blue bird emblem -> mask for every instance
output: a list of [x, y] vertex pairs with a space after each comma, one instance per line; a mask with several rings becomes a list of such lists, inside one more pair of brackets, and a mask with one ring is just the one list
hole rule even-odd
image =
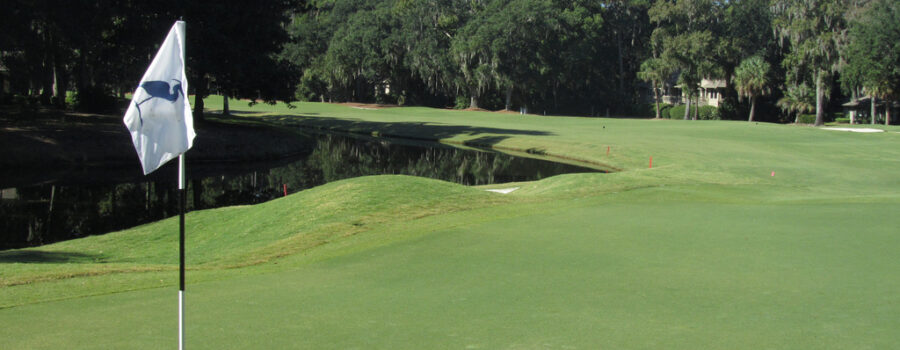
[[143, 125], [143, 121], [140, 106], [142, 104], [153, 98], [161, 98], [173, 103], [181, 96], [184, 94], [181, 87], [181, 82], [176, 79], [171, 79], [178, 83], [170, 87], [170, 83], [163, 81], [148, 81], [141, 83], [140, 87], [146, 91], [150, 96], [140, 102], [136, 103], [137, 108], [141, 125]]

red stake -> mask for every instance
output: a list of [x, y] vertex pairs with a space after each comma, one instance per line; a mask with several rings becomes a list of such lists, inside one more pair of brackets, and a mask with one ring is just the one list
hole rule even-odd
[[652, 159], [653, 161], [652, 155], [649, 160], [649, 168], [652, 168]]
[[288, 192], [287, 194], [287, 188], [286, 184], [283, 184], [284, 196], [287, 196]]
[[608, 157], [610, 150], [610, 146], [608, 146], [606, 154]]

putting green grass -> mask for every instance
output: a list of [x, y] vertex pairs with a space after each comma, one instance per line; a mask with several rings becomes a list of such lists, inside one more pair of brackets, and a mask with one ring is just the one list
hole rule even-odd
[[[505, 148], [579, 160], [621, 171], [608, 174], [570, 174], [515, 186], [522, 187], [508, 196], [434, 180], [403, 176], [372, 176], [332, 183], [260, 205], [199, 211], [188, 214], [187, 345], [191, 348], [427, 348], [514, 349], [675, 348], [681, 349], [836, 348], [891, 348], [900, 342], [900, 262], [896, 252], [900, 239], [896, 216], [900, 206], [900, 137], [895, 126], [880, 134], [844, 133], [794, 126], [732, 122], [699, 122], [548, 117], [411, 108], [367, 110], [338, 105], [300, 103], [296, 109], [263, 105], [246, 108], [235, 102], [231, 108], [242, 111], [224, 121], [393, 135]], [[121, 232], [0, 254], [0, 348], [166, 348], [176, 343], [177, 221], [167, 220]]]

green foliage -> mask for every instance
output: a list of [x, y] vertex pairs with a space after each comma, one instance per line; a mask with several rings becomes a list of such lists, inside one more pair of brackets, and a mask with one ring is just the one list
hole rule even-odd
[[671, 119], [683, 119], [686, 108], [687, 108], [686, 105], [675, 105], [668, 110], [668, 118]]
[[656, 106], [655, 103], [642, 103], [629, 106], [626, 110], [627, 116], [634, 117], [647, 118], [651, 118], [655, 117], [655, 110]]
[[457, 96], [456, 95], [454, 106], [455, 109], [464, 109], [469, 108], [470, 103], [469, 99], [465, 96], [461, 95]]
[[[459, 96], [478, 107], [489, 109], [527, 107], [531, 110], [583, 114], [615, 106], [613, 113], [625, 113], [625, 107], [638, 101], [635, 71], [644, 57], [645, 43], [649, 33], [645, 2], [633, 1], [606, 4], [580, 1], [571, 3], [541, 0], [494, 0], [481, 2], [363, 1], [359, 2], [331, 1], [312, 3], [313, 10], [297, 16], [289, 28], [293, 42], [286, 46], [286, 51], [305, 76], [315, 76], [315, 79], [301, 78], [301, 97], [324, 96], [336, 101], [350, 100], [373, 101], [379, 97], [368, 93], [374, 86], [385, 81], [407, 101], [456, 106]], [[615, 31], [606, 26], [614, 22]], [[308, 84], [319, 80], [326, 84]]]
[[762, 56], [753, 56], [743, 61], [736, 69], [732, 80], [739, 96], [744, 97], [752, 98], [756, 96], [767, 94], [769, 82], [768, 75], [771, 69], [769, 63], [763, 60]]
[[798, 114], [807, 113], [815, 109], [815, 98], [811, 89], [805, 84], [799, 85], [789, 85], [782, 98], [776, 104], [784, 111], [790, 114]]
[[[713, 106], [701, 106], [699, 109], [699, 113], [698, 120], [722, 120], [719, 109]], [[662, 115], [665, 118], [679, 120], [683, 119], [686, 107], [685, 105], [676, 105], [666, 107], [666, 113]], [[696, 106], [692, 105], [691, 108], [691, 118], [693, 118]]]
[[845, 52], [848, 62], [842, 74], [842, 84], [845, 89], [852, 91], [862, 86], [868, 95], [880, 98], [887, 98], [900, 92], [900, 5], [897, 1], [889, 0], [874, 0], [869, 3], [857, 16], [853, 17], [849, 27], [849, 43]]
[[724, 76], [722, 67], [716, 63], [720, 52], [719, 47], [725, 44], [723, 25], [726, 3], [710, 0], [689, 0], [675, 2], [661, 1], [655, 2], [648, 12], [651, 22], [657, 26], [652, 35], [652, 43], [665, 65], [679, 70], [678, 82], [684, 86], [691, 94], [695, 94], [702, 79]]
[[719, 108], [712, 106], [701, 106], [699, 109], [699, 113], [698, 120], [721, 120], [721, 117], [719, 113]]
[[848, 117], [839, 117], [834, 120], [836, 123], [845, 124], [849, 124], [850, 122], [850, 118]]
[[[842, 62], [840, 53], [846, 28], [846, 15], [850, 2], [845, 0], [828, 0], [807, 2], [788, 0], [777, 0], [772, 2], [774, 14], [773, 28], [783, 47], [790, 49], [785, 56], [782, 65], [788, 72], [787, 80], [794, 84], [808, 80], [813, 82], [815, 93], [815, 108], [817, 116], [825, 117], [824, 102], [828, 95], [826, 91], [831, 88], [832, 74], [840, 70]], [[817, 119], [814, 124], [822, 125], [825, 120]]]
[[814, 114], [800, 114], [797, 118], [797, 123], [800, 124], [814, 124], [816, 121], [816, 115]]
[[669, 112], [673, 107], [673, 105], [660, 103], [660, 118], [666, 118], [666, 119], [670, 118], [669, 116]]

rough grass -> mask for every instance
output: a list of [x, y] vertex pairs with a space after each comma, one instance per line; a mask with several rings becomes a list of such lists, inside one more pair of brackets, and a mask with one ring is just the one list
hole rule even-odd
[[[893, 251], [900, 241], [893, 218], [900, 206], [900, 133], [864, 134], [822, 131], [815, 128], [738, 122], [701, 122], [544, 117], [412, 108], [364, 110], [329, 104], [299, 104], [296, 110], [260, 104], [248, 110], [232, 102], [232, 109], [259, 113], [235, 113], [234, 122], [383, 134], [484, 145], [583, 160], [622, 170], [611, 174], [571, 174], [519, 185], [519, 190], [504, 196], [433, 180], [396, 176], [365, 177], [330, 184], [260, 205], [193, 212], [188, 215], [188, 345], [200, 348], [886, 348], [899, 343], [900, 306], [897, 302], [900, 264]], [[169, 220], [126, 231], [32, 249], [0, 253], [0, 306], [0, 337], [5, 348], [161, 348], [175, 343], [176, 222]]]

